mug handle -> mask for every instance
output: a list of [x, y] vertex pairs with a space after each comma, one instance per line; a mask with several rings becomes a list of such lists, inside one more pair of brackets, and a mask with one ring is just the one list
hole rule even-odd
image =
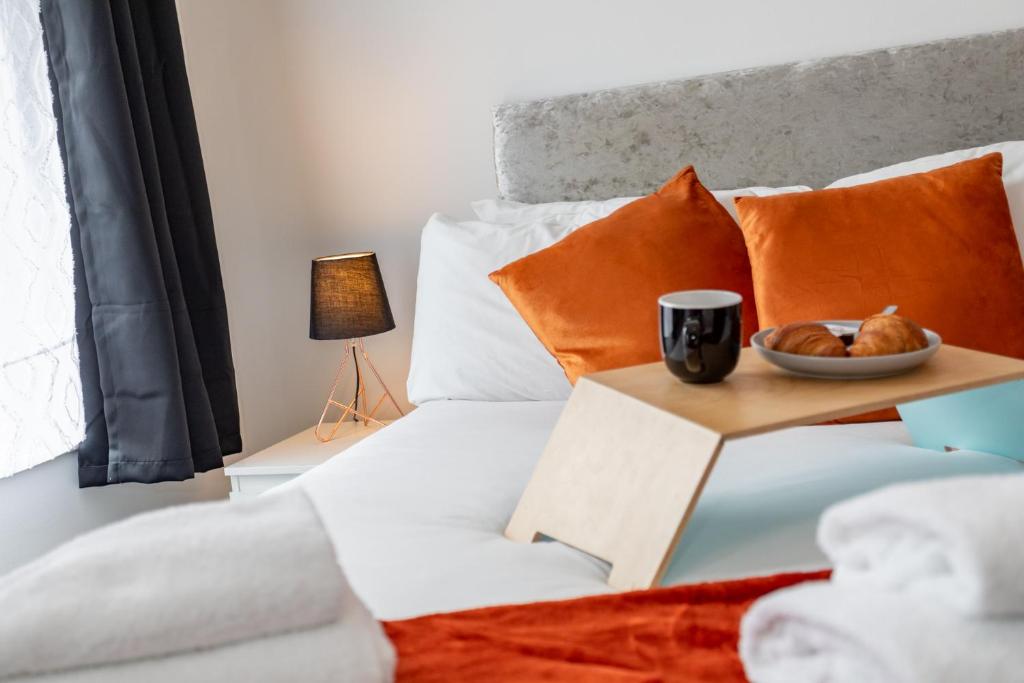
[[701, 319], [698, 317], [688, 317], [684, 320], [683, 327], [683, 340], [686, 350], [693, 352], [685, 354], [685, 365], [688, 372], [698, 374], [704, 372], [704, 363], [702, 353], [702, 347], [701, 338], [703, 334]]

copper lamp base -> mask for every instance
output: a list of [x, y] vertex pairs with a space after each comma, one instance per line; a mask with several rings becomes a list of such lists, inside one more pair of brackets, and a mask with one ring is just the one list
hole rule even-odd
[[[405, 415], [367, 354], [362, 338], [346, 340], [345, 352], [337, 372], [325, 406], [314, 432], [317, 439], [322, 442], [327, 442], [334, 438], [341, 424], [351, 415], [354, 421], [361, 421], [367, 425], [384, 426], [384, 422], [376, 418], [376, 413], [387, 398], [400, 415]], [[366, 411], [367, 402], [365, 382], [363, 382], [357, 354], [361, 356], [371, 371], [381, 389], [382, 393], [370, 411]], [[352, 400], [346, 404], [336, 400], [335, 396], [349, 362], [350, 356], [355, 370], [356, 386]], [[328, 434], [323, 433], [325, 422], [332, 406], [341, 410], [341, 414]], [[363, 410], [359, 409], [361, 403]]]

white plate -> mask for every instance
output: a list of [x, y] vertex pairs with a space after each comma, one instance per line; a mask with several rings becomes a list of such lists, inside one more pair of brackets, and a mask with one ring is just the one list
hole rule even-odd
[[[933, 331], [924, 329], [928, 342], [928, 347], [917, 351], [879, 356], [838, 358], [800, 355], [770, 350], [765, 347], [764, 341], [774, 328], [758, 331], [751, 339], [751, 344], [767, 360], [774, 365], [795, 374], [817, 378], [834, 379], [864, 379], [891, 376], [911, 370], [927, 361], [941, 346], [941, 337]], [[817, 321], [835, 331], [856, 332], [862, 322], [853, 320], [827, 320]]]

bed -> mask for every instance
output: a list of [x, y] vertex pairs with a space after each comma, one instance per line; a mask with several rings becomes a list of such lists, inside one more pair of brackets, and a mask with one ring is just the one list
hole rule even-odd
[[[560, 400], [486, 400], [455, 400], [421, 396], [419, 408], [324, 464], [255, 501], [198, 505], [151, 513], [93, 532], [9, 576], [7, 600], [17, 607], [5, 622], [14, 675], [45, 674], [37, 680], [180, 680], [182, 671], [211, 682], [243, 669], [252, 680], [388, 680], [397, 655], [398, 681], [551, 680], [651, 681], [744, 680], [737, 648], [739, 620], [753, 601], [770, 591], [827, 575], [826, 560], [814, 542], [820, 512], [839, 501], [893, 482], [965, 475], [1022, 472], [1019, 461], [971, 450], [940, 452], [915, 448], [901, 422], [805, 426], [727, 442], [668, 569], [663, 589], [613, 594], [605, 562], [558, 542], [516, 543], [503, 532], [568, 397], [569, 385], [551, 356], [541, 353], [534, 371], [555, 371], [545, 390]], [[825, 183], [836, 178], [924, 155], [1024, 138], [1024, 29], [870, 53], [498, 107], [494, 115], [497, 184], [503, 199], [529, 203], [642, 195], [686, 163], [696, 163], [711, 188]], [[437, 366], [443, 376], [476, 377], [458, 353], [451, 353], [452, 302], [425, 308], [417, 303], [417, 325], [440, 312], [441, 343], [412, 365]], [[1013, 198], [1007, 195], [1018, 239], [1024, 247], [1024, 142], [1006, 142], [1016, 150]], [[502, 378], [536, 390], [534, 378], [514, 362]], [[497, 364], [479, 335], [469, 342], [484, 349], [477, 370]], [[471, 325], [485, 329], [484, 310], [470, 309]], [[17, 615], [35, 618], [38, 628], [24, 628]], [[167, 632], [186, 642], [173, 646], [162, 643]], [[52, 637], [55, 623], [76, 636]], [[947, 491], [937, 503], [947, 510]]]
[[[339, 560], [354, 588], [379, 619], [394, 619], [484, 606], [558, 599], [608, 592], [607, 564], [557, 542], [523, 544], [504, 539], [503, 531], [561, 409], [561, 402], [482, 402], [438, 401], [427, 404], [315, 470], [295, 480], [313, 499], [335, 544]], [[1020, 471], [1020, 464], [1002, 457], [964, 451], [940, 454], [911, 446], [900, 422], [798, 428], [730, 443], [722, 454], [668, 572], [665, 585], [823, 568], [825, 562], [814, 542], [814, 529], [820, 512], [831, 503], [894, 481], [970, 473]]]
[[[685, 162], [697, 164], [709, 187], [806, 183], [819, 187], [838, 177], [922, 155], [1024, 137], [1024, 29], [849, 56], [496, 107], [494, 117], [497, 182], [502, 198], [529, 203], [648, 193]], [[294, 482], [308, 491], [323, 516], [352, 585], [381, 620], [492, 605], [550, 600], [607, 592], [607, 564], [556, 542], [520, 544], [505, 539], [502, 532], [563, 405], [560, 401], [429, 401], [401, 420]], [[899, 422], [797, 428], [727, 445], [668, 571], [665, 585], [820, 568], [825, 560], [814, 545], [813, 528], [821, 509], [836, 501], [893, 481], [978, 472], [1018, 472], [1019, 463], [998, 456], [965, 451], [941, 454], [913, 447]]]

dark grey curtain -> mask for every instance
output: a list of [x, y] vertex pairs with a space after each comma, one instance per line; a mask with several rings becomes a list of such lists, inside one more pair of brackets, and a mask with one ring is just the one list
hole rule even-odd
[[179, 480], [222, 466], [222, 455], [241, 451], [237, 400], [224, 296], [210, 205], [184, 62], [174, 0], [41, 0], [41, 16], [48, 55], [71, 213], [76, 266], [78, 329], [87, 431], [78, 453], [80, 486]]

